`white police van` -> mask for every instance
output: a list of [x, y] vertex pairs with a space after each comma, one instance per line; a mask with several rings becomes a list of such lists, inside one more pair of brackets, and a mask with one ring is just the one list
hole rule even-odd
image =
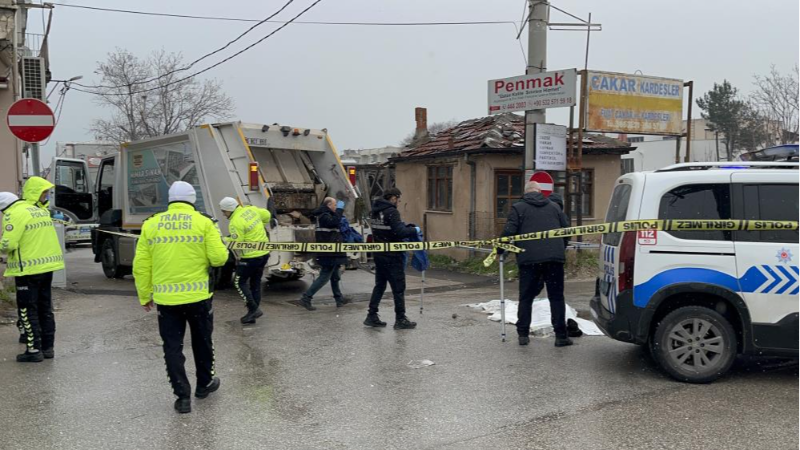
[[[798, 357], [798, 231], [649, 231], [605, 234], [602, 239], [597, 293], [591, 304], [593, 318], [607, 335], [617, 340], [649, 346], [653, 357], [665, 371], [678, 380], [699, 383], [713, 381], [728, 371], [738, 354]], [[701, 219], [798, 220], [798, 163], [741, 163], [691, 163], [674, 165], [657, 171], [625, 174], [617, 180], [606, 218], [607, 222], [647, 219]]]

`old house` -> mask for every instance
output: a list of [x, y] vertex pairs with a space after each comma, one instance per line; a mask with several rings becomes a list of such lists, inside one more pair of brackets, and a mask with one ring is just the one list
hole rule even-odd
[[[423, 136], [414, 145], [390, 160], [394, 164], [396, 185], [403, 193], [398, 206], [404, 221], [424, 226], [429, 240], [462, 240], [483, 239], [498, 236], [502, 230], [512, 204], [523, 196], [524, 117], [509, 113], [464, 121], [431, 137], [426, 137], [424, 116], [417, 113], [418, 136]], [[581, 208], [584, 224], [603, 222], [614, 182], [621, 173], [620, 156], [634, 149], [628, 144], [606, 136], [588, 135], [584, 137], [583, 156], [584, 195], [580, 205], [573, 204], [571, 216], [574, 223], [577, 216], [577, 207]], [[565, 172], [551, 172], [555, 180], [555, 189], [563, 195], [566, 187]], [[466, 250], [448, 251], [450, 257], [463, 258], [469, 254]]]

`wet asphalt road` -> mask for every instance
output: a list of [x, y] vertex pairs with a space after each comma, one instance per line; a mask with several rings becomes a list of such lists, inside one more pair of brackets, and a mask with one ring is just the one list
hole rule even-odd
[[[535, 338], [527, 348], [499, 340], [499, 325], [460, 305], [497, 298], [497, 286], [490, 279], [429, 272], [428, 287], [438, 292], [426, 295], [425, 314], [419, 316], [417, 295], [409, 295], [409, 316], [420, 323], [416, 331], [393, 331], [390, 299], [384, 299], [383, 318], [391, 323], [387, 329], [367, 329], [361, 325], [371, 284], [368, 273], [347, 271], [345, 292], [358, 301], [341, 309], [323, 304], [313, 313], [291, 304], [306, 286], [303, 281], [269, 285], [265, 295], [265, 316], [254, 326], [243, 327], [237, 322], [245, 308], [229, 290], [215, 297], [215, 347], [222, 388], [207, 399], [193, 401], [193, 413], [179, 416], [172, 409], [173, 398], [166, 377], [154, 313], [144, 314], [133, 296], [133, 280], [106, 280], [85, 249], [68, 254], [72, 292], [57, 291], [56, 359], [33, 365], [18, 364], [12, 359], [19, 350], [14, 326], [0, 326], [0, 449], [18, 449], [370, 448], [557, 448], [561, 449], [666, 448], [788, 449], [798, 447], [798, 371], [796, 363], [740, 361], [731, 375], [709, 386], [679, 384], [662, 375], [640, 348], [601, 337], [583, 337], [571, 348], [555, 349], [551, 340]], [[573, 283], [570, 296], [577, 307], [591, 295], [592, 283]], [[433, 366], [414, 370], [407, 363], [425, 358], [436, 362]], [[409, 289], [419, 288], [419, 277], [409, 277]], [[187, 352], [187, 369], [192, 377], [193, 361]]]

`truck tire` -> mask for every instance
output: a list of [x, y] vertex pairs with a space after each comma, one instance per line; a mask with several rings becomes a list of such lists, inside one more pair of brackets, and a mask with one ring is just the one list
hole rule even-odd
[[650, 342], [651, 355], [664, 371], [677, 380], [692, 383], [709, 383], [724, 375], [730, 368], [737, 355], [737, 340], [735, 331], [727, 319], [712, 309], [699, 306], [685, 306], [677, 309], [669, 313], [659, 322]]
[[101, 248], [101, 263], [104, 273], [107, 278], [113, 278], [120, 279], [129, 273], [129, 269], [118, 264], [118, 260], [114, 246], [114, 240], [109, 238], [103, 241]]

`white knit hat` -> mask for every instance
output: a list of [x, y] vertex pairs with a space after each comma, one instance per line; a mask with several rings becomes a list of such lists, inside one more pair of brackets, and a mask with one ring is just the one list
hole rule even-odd
[[221, 210], [231, 212], [235, 210], [239, 205], [238, 201], [230, 197], [225, 197], [220, 201], [219, 205]]
[[0, 192], [0, 211], [4, 210], [7, 208], [13, 203], [18, 200], [20, 200], [18, 196], [12, 193], [8, 192]]
[[171, 186], [169, 190], [169, 202], [174, 202], [178, 201], [187, 202], [193, 204], [196, 202], [196, 192], [192, 185], [183, 181], [176, 181]]

